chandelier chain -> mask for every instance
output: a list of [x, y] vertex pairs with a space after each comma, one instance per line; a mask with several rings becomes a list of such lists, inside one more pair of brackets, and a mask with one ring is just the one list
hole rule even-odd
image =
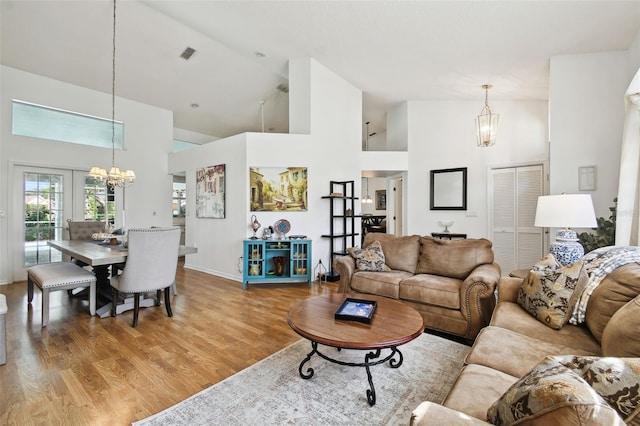
[[112, 129], [112, 166], [115, 166], [115, 84], [116, 62], [116, 0], [113, 0], [113, 24], [112, 47], [112, 123], [111, 121]]

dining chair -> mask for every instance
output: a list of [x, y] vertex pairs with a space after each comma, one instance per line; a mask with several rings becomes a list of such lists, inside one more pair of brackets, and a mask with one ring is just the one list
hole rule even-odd
[[141, 295], [151, 292], [156, 291], [156, 306], [160, 305], [161, 290], [164, 290], [164, 301], [168, 317], [173, 317], [170, 302], [170, 290], [175, 280], [179, 253], [180, 229], [176, 228], [157, 228], [129, 229], [128, 234], [128, 251], [127, 260], [121, 274], [111, 278], [110, 282], [112, 289], [112, 316], [116, 316], [116, 309], [119, 293], [133, 294], [134, 300], [134, 310], [132, 326], [137, 327]]
[[[69, 240], [92, 240], [92, 235], [100, 232], [104, 232], [106, 223], [98, 221], [74, 221], [71, 219], [67, 219], [69, 236]], [[88, 265], [78, 259], [71, 258], [71, 261], [76, 264], [83, 267]]]
[[[69, 240], [92, 240], [92, 235], [100, 232], [104, 232], [105, 228], [105, 223], [100, 221], [88, 221], [90, 220], [75, 221], [71, 219], [67, 219], [69, 236]], [[83, 296], [86, 294], [86, 288], [78, 287], [78, 288], [66, 290], [70, 297]], [[76, 258], [71, 257], [70, 261], [75, 264], [81, 267], [86, 267], [88, 264]]]

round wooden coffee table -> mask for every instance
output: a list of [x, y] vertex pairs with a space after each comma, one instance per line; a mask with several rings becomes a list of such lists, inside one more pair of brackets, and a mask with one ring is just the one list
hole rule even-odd
[[[389, 367], [399, 368], [403, 361], [403, 356], [397, 347], [419, 337], [425, 329], [424, 320], [416, 310], [397, 300], [365, 294], [351, 294], [340, 293], [312, 297], [301, 301], [291, 307], [287, 317], [288, 323], [294, 331], [311, 342], [312, 350], [300, 364], [299, 373], [303, 379], [310, 379], [314, 374], [313, 368], [302, 369], [311, 358], [315, 354], [328, 361], [347, 366], [365, 367], [370, 388], [366, 391], [368, 403], [374, 406], [376, 398], [370, 367], [389, 361]], [[346, 298], [373, 300], [378, 304], [370, 324], [347, 320], [336, 320], [334, 315]], [[370, 351], [365, 354], [364, 362], [360, 363], [345, 362], [331, 357], [318, 351], [318, 343], [340, 349], [356, 349]], [[382, 359], [381, 350], [389, 349], [390, 353]]]

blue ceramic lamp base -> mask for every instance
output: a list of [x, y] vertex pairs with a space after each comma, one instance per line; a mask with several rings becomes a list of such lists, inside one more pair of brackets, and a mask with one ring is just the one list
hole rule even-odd
[[557, 231], [557, 232], [555, 241], [550, 244], [549, 251], [562, 266], [567, 266], [581, 259], [584, 254], [584, 247], [578, 242], [579, 240], [575, 231], [567, 229]]

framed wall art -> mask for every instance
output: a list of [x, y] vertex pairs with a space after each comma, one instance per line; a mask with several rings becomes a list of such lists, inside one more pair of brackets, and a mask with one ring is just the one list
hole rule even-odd
[[288, 211], [292, 212], [307, 211], [308, 206], [307, 201], [307, 167], [250, 167], [249, 173], [250, 189], [249, 195], [250, 201], [250, 211]]
[[430, 170], [430, 210], [467, 210], [467, 168], [452, 168], [453, 169]]
[[211, 166], [196, 170], [196, 218], [211, 218], [220, 219], [225, 218], [225, 164]]
[[583, 166], [578, 168], [579, 172], [579, 191], [596, 191], [597, 171], [595, 164], [594, 166]]
[[386, 210], [386, 190], [376, 190], [375, 193], [375, 209], [378, 210]]

